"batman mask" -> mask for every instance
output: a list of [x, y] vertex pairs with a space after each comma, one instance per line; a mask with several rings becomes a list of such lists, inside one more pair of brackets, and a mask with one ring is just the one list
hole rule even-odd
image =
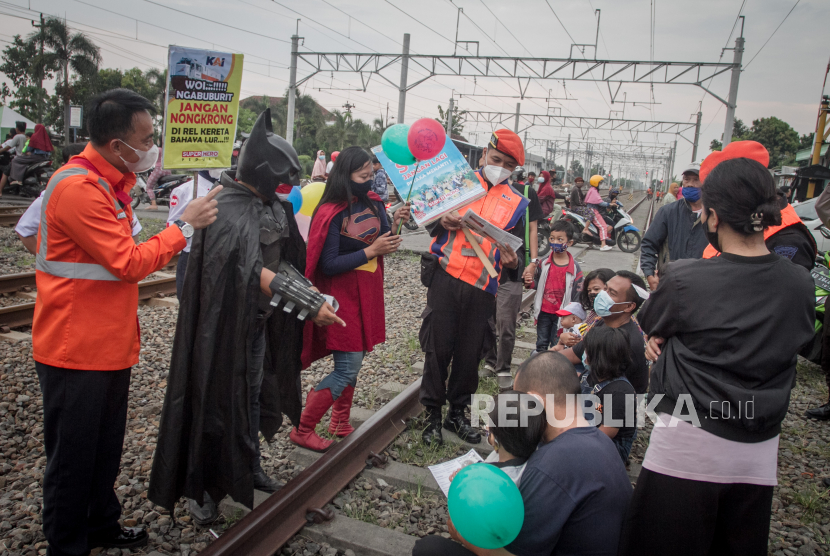
[[237, 180], [254, 187], [258, 192], [272, 202], [277, 200], [276, 188], [282, 184], [299, 185], [299, 179], [301, 167], [295, 149], [283, 138], [273, 133], [271, 121], [271, 113], [270, 108], [262, 112], [257, 119], [252, 129], [249, 137], [242, 147], [238, 159], [237, 172], [236, 176]]

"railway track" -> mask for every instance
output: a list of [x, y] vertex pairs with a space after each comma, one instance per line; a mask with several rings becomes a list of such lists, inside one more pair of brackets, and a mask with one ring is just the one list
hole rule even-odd
[[[8, 306], [0, 308], [0, 327], [14, 328], [31, 325], [33, 317], [35, 302]], [[139, 282], [139, 300], [144, 300], [163, 295], [175, 294], [176, 290], [175, 276], [170, 276]], [[34, 272], [0, 276], [0, 293], [9, 293], [21, 291], [30, 292], [36, 289], [36, 280]], [[174, 270], [178, 259], [177, 254], [162, 270]]]

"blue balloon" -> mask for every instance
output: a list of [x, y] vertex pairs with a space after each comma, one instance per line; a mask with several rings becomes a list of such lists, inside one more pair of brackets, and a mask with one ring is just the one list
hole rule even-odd
[[303, 198], [301, 192], [300, 187], [294, 186], [291, 191], [287, 199], [292, 203], [293, 209], [294, 214], [297, 214], [300, 210], [303, 202]]

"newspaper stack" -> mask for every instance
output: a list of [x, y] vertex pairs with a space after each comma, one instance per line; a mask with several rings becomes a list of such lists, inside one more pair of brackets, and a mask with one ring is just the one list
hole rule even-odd
[[484, 218], [470, 210], [469, 210], [462, 216], [462, 224], [477, 234], [487, 238], [492, 242], [497, 244], [510, 246], [514, 252], [523, 246], [523, 241], [510, 233], [503, 230], [495, 226]]

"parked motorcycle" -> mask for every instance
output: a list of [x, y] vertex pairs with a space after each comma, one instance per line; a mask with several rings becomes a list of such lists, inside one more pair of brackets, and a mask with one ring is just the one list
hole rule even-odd
[[[160, 178], [153, 189], [155, 200], [158, 205], [169, 206], [171, 191], [186, 181], [193, 179], [191, 174], [171, 174]], [[136, 184], [132, 189], [130, 194], [133, 200], [131, 205], [135, 210], [141, 203], [150, 204], [151, 200], [146, 191], [146, 180], [149, 176], [148, 173], [137, 175]]]
[[811, 341], [800, 350], [799, 354], [814, 363], [821, 364], [822, 350], [822, 346], [823, 324], [825, 312], [825, 304], [827, 297], [830, 293], [830, 252], [822, 253], [820, 251], [816, 258], [816, 264], [811, 273], [814, 281], [815, 291], [815, 312], [814, 335]]

